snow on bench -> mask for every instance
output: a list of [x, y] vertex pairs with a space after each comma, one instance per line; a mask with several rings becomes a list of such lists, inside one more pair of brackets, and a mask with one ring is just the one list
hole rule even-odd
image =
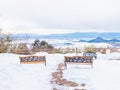
[[66, 68], [67, 68], [67, 64], [80, 64], [87, 65], [91, 65], [92, 68], [93, 66], [93, 61], [92, 57], [88, 56], [64, 56], [64, 63]]
[[20, 63], [25, 64], [30, 64], [41, 63], [45, 63], [45, 67], [46, 65], [46, 57], [44, 56], [29, 56], [25, 55], [27, 56], [19, 56], [20, 60]]

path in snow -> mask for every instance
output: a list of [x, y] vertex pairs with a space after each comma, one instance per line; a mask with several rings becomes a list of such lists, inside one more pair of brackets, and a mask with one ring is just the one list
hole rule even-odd
[[52, 74], [52, 78], [50, 82], [53, 84], [53, 90], [70, 90], [70, 86], [72, 90], [87, 90], [84, 88], [86, 84], [84, 83], [79, 84], [73, 81], [70, 81], [64, 78], [63, 75], [64, 74], [63, 71], [65, 69], [64, 64], [60, 63], [59, 65], [58, 63], [58, 67], [55, 73], [54, 71]]

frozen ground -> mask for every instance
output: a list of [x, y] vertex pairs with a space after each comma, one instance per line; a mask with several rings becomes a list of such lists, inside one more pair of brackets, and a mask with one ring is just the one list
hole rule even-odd
[[[30, 64], [28, 65], [24, 64], [20, 64], [19, 55], [11, 54], [0, 54], [0, 90], [53, 90], [54, 85], [51, 84], [50, 81], [52, 77], [51, 78], [51, 73], [55, 71], [56, 69], [58, 64], [64, 61], [64, 58], [65, 54], [53, 54], [41, 53], [37, 53], [36, 55], [46, 55], [47, 65], [45, 68], [44, 64]], [[91, 66], [81, 65], [68, 65], [68, 68], [63, 71], [64, 73], [64, 78], [66, 78], [68, 80], [76, 82], [80, 84], [84, 83], [85, 85], [85, 87], [80, 86], [75, 88], [90, 90], [120, 90], [120, 61], [118, 60], [108, 60], [111, 58], [120, 58], [120, 53], [114, 53], [105, 55], [99, 53], [98, 55], [98, 59], [96, 60], [94, 60], [93, 68], [89, 67]], [[74, 90], [74, 88], [72, 87], [59, 87], [63, 90]], [[74, 54], [66, 54], [67, 55], [76, 55]]]

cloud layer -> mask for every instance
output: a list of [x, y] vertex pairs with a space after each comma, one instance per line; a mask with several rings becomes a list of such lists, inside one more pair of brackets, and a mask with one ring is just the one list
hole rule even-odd
[[113, 31], [116, 32], [120, 32], [120, 4], [119, 6], [120, 1], [118, 0], [1, 0], [0, 3], [0, 25], [7, 33], [7, 31], [17, 32], [39, 32], [39, 34], [42, 30], [45, 33], [50, 33], [57, 32], [59, 33], [63, 31], [67, 32], [80, 31], [89, 31], [104, 32], [102, 31], [109, 32]]

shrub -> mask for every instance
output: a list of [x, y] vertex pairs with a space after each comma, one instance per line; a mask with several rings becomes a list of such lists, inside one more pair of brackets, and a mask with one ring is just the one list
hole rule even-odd
[[31, 45], [32, 47], [31, 46], [32, 51], [37, 52], [38, 52], [44, 49], [44, 50], [53, 49], [54, 49], [54, 47], [46, 42], [47, 41], [42, 41], [40, 42], [39, 40], [35, 40], [33, 44]]
[[21, 54], [26, 55], [31, 54], [33, 53], [29, 51], [31, 50], [29, 50], [26, 43], [20, 43], [17, 45], [18, 44], [13, 44], [11, 48], [11, 52], [17, 54]]
[[84, 52], [96, 52], [97, 50], [95, 46], [91, 45], [89, 46], [85, 46], [84, 48]]

